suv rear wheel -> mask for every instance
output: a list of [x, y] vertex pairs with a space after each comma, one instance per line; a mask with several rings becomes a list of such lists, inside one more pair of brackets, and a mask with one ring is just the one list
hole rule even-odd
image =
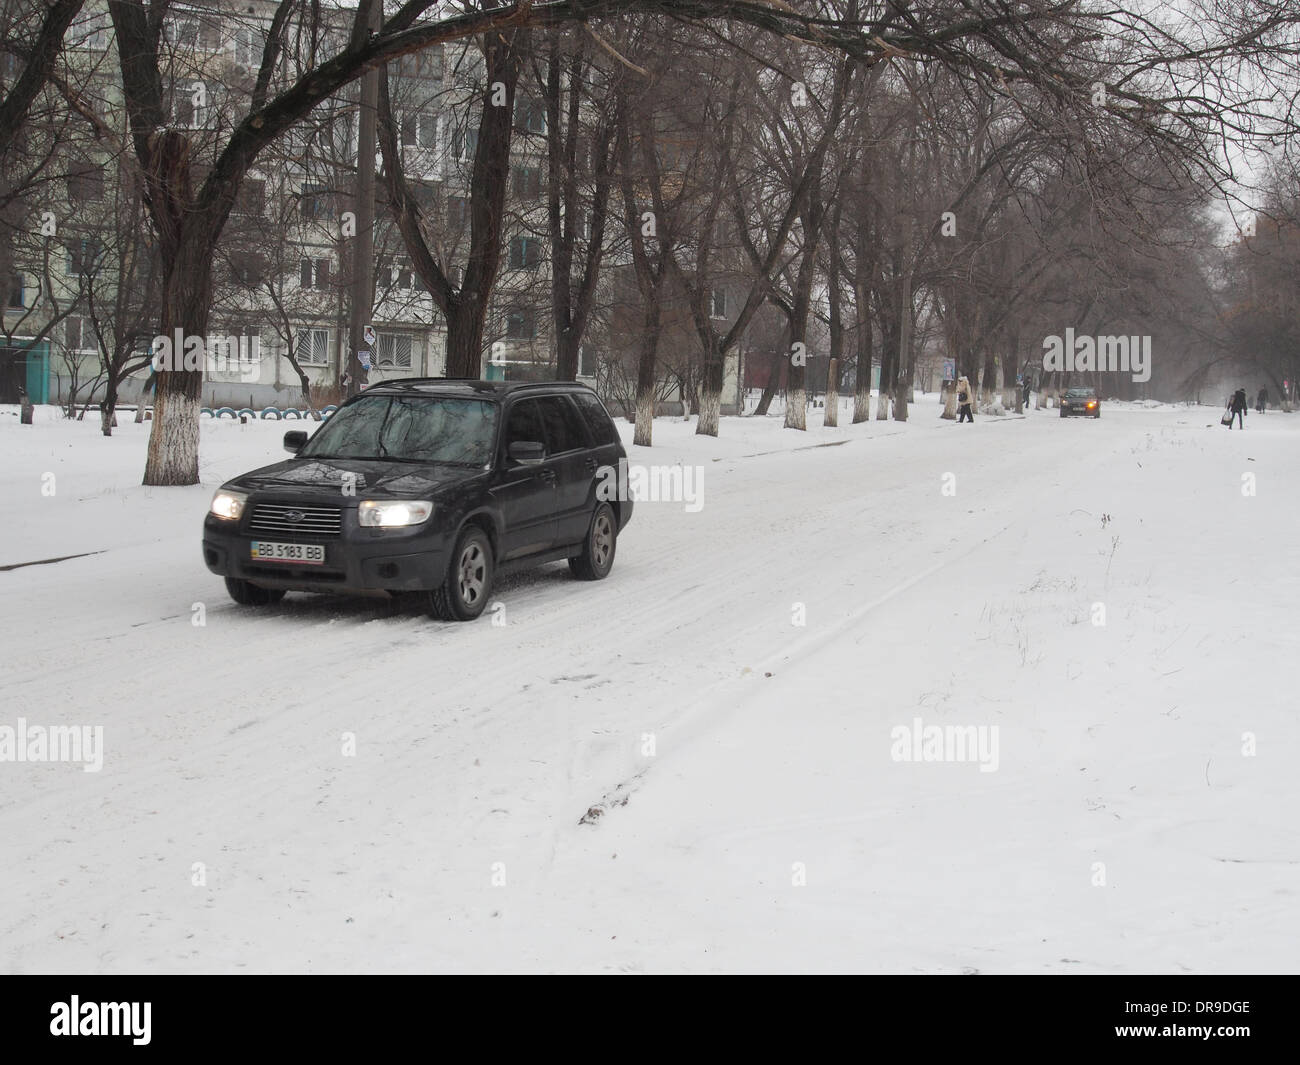
[[569, 559], [569, 566], [574, 575], [583, 580], [600, 580], [605, 578], [611, 570], [616, 552], [617, 532], [617, 523], [612, 507], [607, 503], [600, 503], [595, 511], [580, 555]]
[[487, 604], [493, 581], [494, 563], [490, 541], [482, 529], [470, 525], [462, 532], [450, 557], [447, 574], [442, 586], [430, 592], [430, 612], [436, 617], [446, 620], [471, 621], [480, 616]]
[[228, 593], [236, 603], [246, 606], [266, 606], [279, 602], [286, 594], [284, 590], [263, 588], [243, 579], [226, 577], [225, 582]]

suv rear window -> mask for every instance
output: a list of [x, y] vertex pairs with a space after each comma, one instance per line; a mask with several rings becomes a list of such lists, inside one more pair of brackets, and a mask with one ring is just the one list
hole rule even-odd
[[548, 454], [555, 455], [591, 446], [589, 442], [583, 421], [566, 396], [541, 397], [538, 401], [547, 435]]
[[591, 393], [579, 392], [571, 396], [583, 418], [597, 447], [618, 442], [618, 434], [608, 414], [599, 399]]

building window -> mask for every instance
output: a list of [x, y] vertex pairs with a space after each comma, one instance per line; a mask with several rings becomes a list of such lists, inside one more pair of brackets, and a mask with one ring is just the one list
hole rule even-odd
[[405, 112], [400, 117], [401, 144], [405, 147], [433, 150], [436, 146], [436, 135], [437, 119], [435, 115], [412, 112]]
[[439, 186], [431, 182], [414, 181], [409, 184], [412, 198], [416, 204], [421, 210], [421, 214], [426, 216], [436, 211], [439, 203]]
[[477, 128], [472, 128], [468, 127], [456, 127], [453, 131], [453, 153], [456, 158], [465, 162], [472, 161], [476, 152], [479, 132]]
[[381, 332], [377, 335], [374, 364], [379, 367], [402, 368], [409, 369], [411, 365], [412, 345], [412, 335], [406, 334]]
[[517, 166], [512, 169], [512, 193], [515, 198], [521, 200], [535, 200], [541, 196], [541, 171], [539, 167]]
[[473, 48], [469, 48], [460, 55], [453, 69], [453, 78], [456, 85], [464, 87], [471, 86], [476, 86], [482, 83], [485, 77], [485, 60], [482, 53]]
[[66, 245], [65, 273], [69, 275], [80, 275], [93, 276], [97, 273], [101, 259], [102, 250], [98, 241], [92, 239], [72, 241]]
[[510, 269], [529, 269], [537, 267], [541, 263], [542, 253], [542, 245], [538, 239], [526, 236], [516, 236], [510, 241], [509, 256]]
[[711, 293], [711, 317], [715, 319], [725, 319], [727, 316], [727, 294], [725, 289], [713, 289]]
[[300, 287], [322, 290], [329, 287], [331, 261], [327, 258], [312, 259], [304, 258], [300, 264]]
[[264, 210], [265, 194], [265, 179], [245, 178], [237, 195], [235, 211], [240, 214], [251, 216], [261, 216]]
[[415, 78], [441, 82], [443, 75], [443, 55], [441, 47], [435, 46], [399, 57], [396, 63], [397, 73], [404, 78]]
[[334, 196], [329, 186], [321, 184], [309, 184], [303, 185], [300, 197], [300, 216], [306, 220], [320, 220], [332, 217]]
[[70, 353], [94, 353], [98, 351], [98, 345], [91, 319], [73, 315], [65, 319], [65, 348]]
[[598, 363], [596, 350], [592, 345], [584, 344], [579, 347], [579, 362], [578, 375], [584, 377], [596, 377]]
[[413, 269], [409, 264], [388, 262], [381, 265], [381, 272], [387, 274], [391, 287], [400, 290], [412, 290], [415, 286], [415, 275]]
[[518, 132], [544, 134], [547, 129], [546, 106], [543, 100], [529, 96], [521, 96], [515, 100], [515, 128]]
[[261, 285], [267, 274], [267, 265], [263, 256], [255, 252], [242, 252], [232, 258], [232, 274], [236, 283], [246, 288], [256, 288]]
[[237, 29], [235, 37], [235, 63], [249, 70], [259, 68], [263, 46], [258, 33], [254, 28], [245, 26]]
[[203, 129], [212, 90], [202, 82], [192, 81], [179, 84], [173, 88], [172, 103], [172, 118], [174, 126], [185, 129]]
[[465, 196], [448, 196], [447, 205], [447, 223], [449, 228], [454, 231], [463, 230], [469, 223], [469, 200]]
[[330, 333], [329, 329], [306, 329], [298, 332], [295, 339], [296, 361], [302, 365], [328, 365]]
[[8, 291], [6, 306], [10, 308], [25, 308], [25, 279], [23, 273], [16, 273], [12, 275]]
[[168, 19], [164, 26], [164, 39], [168, 44], [186, 47], [196, 47], [202, 51], [212, 52], [219, 51], [221, 47], [221, 36], [216, 22], [191, 16]]
[[509, 339], [534, 339], [537, 333], [536, 314], [531, 308], [519, 308], [506, 313], [506, 334]]
[[104, 197], [104, 168], [92, 169], [84, 168], [68, 174], [68, 198], [74, 203], [99, 203]]
[[113, 33], [110, 15], [105, 11], [90, 14], [81, 18], [70, 30], [69, 42], [72, 47], [89, 49], [102, 51], [107, 48]]

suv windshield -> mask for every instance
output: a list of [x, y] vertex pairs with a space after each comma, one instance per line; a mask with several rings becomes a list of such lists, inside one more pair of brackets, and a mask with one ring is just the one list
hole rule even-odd
[[1095, 394], [1093, 388], [1071, 388], [1067, 390], [1066, 395], [1071, 398], [1093, 398]]
[[298, 454], [304, 456], [358, 459], [384, 459], [468, 466], [487, 466], [491, 461], [497, 421], [497, 404], [485, 401], [444, 397], [375, 395], [363, 397], [339, 409]]

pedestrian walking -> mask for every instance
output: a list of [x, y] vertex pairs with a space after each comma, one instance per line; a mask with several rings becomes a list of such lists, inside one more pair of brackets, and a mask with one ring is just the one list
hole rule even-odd
[[959, 413], [958, 422], [968, 421], [973, 424], [973, 393], [967, 377], [963, 376], [958, 379], [957, 386], [957, 397], [959, 405]]
[[1228, 417], [1227, 425], [1231, 431], [1233, 418], [1235, 416], [1240, 428], [1244, 429], [1244, 416], [1248, 408], [1247, 394], [1244, 388], [1239, 388], [1233, 395], [1229, 403], [1228, 410]]

